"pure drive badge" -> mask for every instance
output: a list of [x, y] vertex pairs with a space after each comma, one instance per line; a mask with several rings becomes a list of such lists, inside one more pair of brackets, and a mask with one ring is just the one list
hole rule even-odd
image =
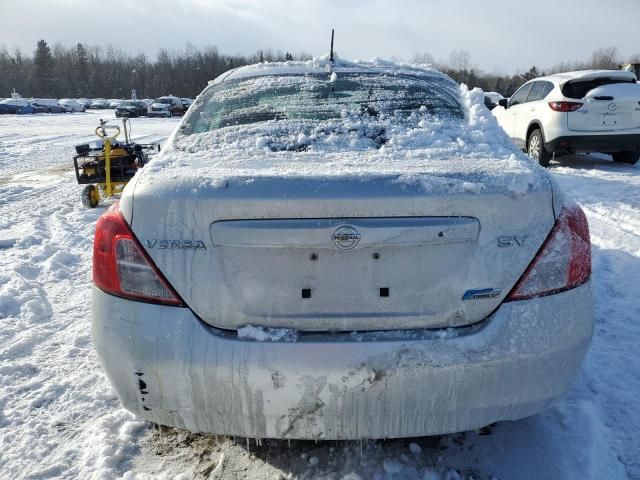
[[481, 289], [474, 289], [468, 290], [463, 294], [462, 300], [471, 300], [498, 298], [502, 293], [501, 289], [491, 288], [485, 288]]
[[181, 240], [149, 239], [145, 239], [146, 247], [150, 249], [161, 249], [184, 250], [206, 250], [206, 246], [203, 241], [199, 240]]

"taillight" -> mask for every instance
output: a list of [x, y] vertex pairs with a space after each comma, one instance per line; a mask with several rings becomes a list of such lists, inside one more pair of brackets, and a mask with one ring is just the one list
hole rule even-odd
[[130, 299], [168, 305], [182, 305], [182, 301], [174, 290], [155, 266], [138, 241], [120, 212], [116, 203], [105, 212], [99, 219], [96, 226], [93, 254], [93, 281], [98, 288], [108, 293]]
[[584, 283], [590, 278], [591, 270], [591, 247], [587, 220], [581, 208], [577, 206], [563, 209], [551, 232], [534, 259], [506, 299], [507, 301], [520, 300], [556, 293], [576, 287]]
[[577, 110], [582, 107], [583, 103], [577, 102], [561, 101], [556, 102], [548, 102], [549, 107], [553, 110], [559, 112], [573, 112]]

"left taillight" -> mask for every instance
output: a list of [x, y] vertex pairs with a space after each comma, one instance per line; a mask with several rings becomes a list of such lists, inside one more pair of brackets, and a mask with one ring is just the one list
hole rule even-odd
[[523, 300], [556, 293], [574, 288], [584, 283], [591, 277], [591, 246], [587, 219], [579, 205], [563, 209], [552, 230], [538, 253], [509, 295], [505, 301]]
[[572, 112], [576, 111], [582, 107], [583, 103], [578, 102], [562, 101], [555, 101], [553, 102], [548, 102], [549, 107], [553, 110], [557, 112], [561, 112], [565, 113]]
[[96, 286], [102, 291], [125, 298], [159, 304], [177, 306], [183, 305], [181, 299], [157, 268], [142, 247], [120, 212], [116, 203], [105, 212], [98, 220], [94, 239], [93, 260], [93, 280]]

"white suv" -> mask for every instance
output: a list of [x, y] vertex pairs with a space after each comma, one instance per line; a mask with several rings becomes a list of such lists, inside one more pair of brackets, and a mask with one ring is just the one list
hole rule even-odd
[[543, 166], [547, 166], [555, 152], [603, 152], [612, 154], [614, 161], [635, 164], [640, 157], [640, 87], [633, 72], [609, 70], [589, 70], [556, 74], [537, 78], [526, 83], [508, 100], [504, 100], [492, 111], [498, 122], [515, 143], [526, 151]]

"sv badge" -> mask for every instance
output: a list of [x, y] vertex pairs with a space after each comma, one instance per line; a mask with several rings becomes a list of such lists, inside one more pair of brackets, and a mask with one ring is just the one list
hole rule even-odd
[[498, 247], [503, 248], [512, 247], [516, 246], [520, 247], [524, 245], [526, 240], [529, 237], [526, 235], [515, 235], [511, 236], [501, 236], [497, 238]]

